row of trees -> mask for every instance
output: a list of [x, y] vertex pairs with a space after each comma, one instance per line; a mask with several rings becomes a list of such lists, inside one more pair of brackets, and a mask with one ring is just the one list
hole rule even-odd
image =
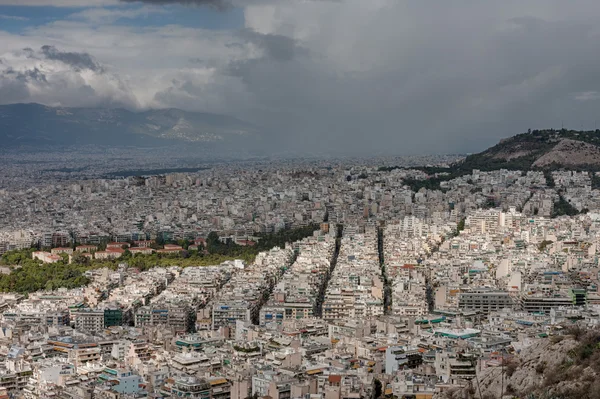
[[[24, 294], [44, 289], [49, 290], [63, 287], [68, 288], [75, 288], [88, 284], [89, 280], [85, 275], [85, 271], [106, 267], [115, 270], [119, 263], [125, 263], [143, 271], [156, 267], [179, 266], [183, 267], [216, 265], [228, 260], [241, 259], [249, 263], [253, 262], [259, 252], [269, 250], [276, 246], [283, 247], [288, 242], [294, 242], [311, 235], [320, 227], [314, 223], [308, 226], [292, 229], [284, 229], [276, 233], [262, 235], [258, 243], [252, 246], [241, 246], [231, 240], [221, 241], [217, 233], [210, 233], [207, 239], [206, 249], [194, 250], [184, 250], [178, 253], [161, 254], [155, 253], [148, 255], [138, 254], [134, 255], [127, 249], [121, 257], [113, 260], [96, 260], [77, 254], [73, 256], [73, 262], [69, 264], [67, 255], [63, 255], [63, 259], [58, 262], [50, 264], [42, 264], [38, 259], [32, 259], [32, 253], [35, 249], [12, 251], [3, 254], [0, 260], [0, 264], [9, 268], [11, 273], [5, 274], [0, 274], [0, 292], [16, 292]], [[188, 247], [189, 242], [183, 243], [179, 242], [184, 248]]]
[[313, 234], [313, 232], [319, 228], [319, 224], [311, 224], [306, 226], [292, 229], [282, 229], [276, 233], [260, 234], [258, 242], [254, 245], [249, 245], [243, 246], [237, 244], [231, 240], [222, 241], [216, 232], [212, 232], [207, 236], [206, 243], [206, 248], [209, 253], [230, 256], [243, 256], [244, 254], [256, 256], [259, 252], [269, 250], [275, 247], [284, 247], [286, 243], [300, 240]]

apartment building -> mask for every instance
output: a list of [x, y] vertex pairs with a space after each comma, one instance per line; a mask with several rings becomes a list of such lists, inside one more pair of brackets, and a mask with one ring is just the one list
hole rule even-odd
[[486, 314], [491, 312], [514, 307], [514, 301], [508, 292], [504, 291], [490, 290], [474, 290], [476, 291], [462, 292], [459, 295], [459, 302], [458, 307], [462, 310], [472, 310], [479, 311]]
[[399, 370], [407, 368], [414, 369], [423, 363], [422, 354], [415, 346], [414, 348], [395, 346], [390, 346], [386, 348], [385, 359], [385, 373], [393, 375]]
[[166, 306], [157, 304], [157, 305], [142, 306], [135, 311], [135, 327], [154, 326], [163, 326], [177, 332], [183, 333], [190, 332], [194, 324], [195, 313], [188, 305], [179, 305], [181, 306], [169, 305]]
[[182, 378], [175, 379], [172, 383], [165, 387], [165, 389], [173, 398], [182, 397], [193, 399], [211, 399], [211, 383], [204, 379], [199, 379], [192, 377]]
[[520, 294], [519, 303], [521, 309], [527, 312], [549, 314], [553, 308], [564, 307], [572, 307], [585, 305], [585, 292], [578, 290], [576, 293], [562, 292], [551, 294], [527, 293]]
[[101, 347], [97, 341], [89, 339], [78, 339], [71, 337], [56, 337], [48, 339], [47, 344], [51, 346], [54, 353], [66, 355], [70, 362], [71, 362], [76, 366], [82, 366], [89, 362], [95, 362], [101, 359]]
[[101, 331], [105, 328], [104, 317], [104, 310], [83, 309], [78, 311], [72, 312], [71, 315], [74, 321], [76, 329], [82, 331], [92, 333], [97, 333]]

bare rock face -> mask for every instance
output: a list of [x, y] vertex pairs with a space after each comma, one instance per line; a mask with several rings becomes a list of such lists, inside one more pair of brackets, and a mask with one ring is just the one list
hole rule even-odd
[[466, 388], [438, 395], [438, 399], [455, 399], [469, 397], [488, 399], [503, 397], [507, 399], [518, 398], [525, 398], [548, 399], [552, 398], [569, 399], [591, 399], [600, 398], [600, 331], [576, 330], [574, 334], [567, 336], [554, 336], [540, 341], [524, 350], [506, 363], [504, 367], [495, 367], [482, 370], [470, 389]]
[[558, 164], [567, 167], [572, 166], [570, 167], [585, 165], [600, 165], [600, 148], [594, 145], [580, 141], [568, 139], [562, 139], [553, 149], [536, 160], [533, 164], [534, 167], [542, 168], [549, 165]]
[[[558, 368], [564, 363], [569, 352], [577, 346], [577, 342], [571, 339], [568, 339], [554, 344], [548, 340], [543, 340], [525, 350], [521, 354], [510, 361], [504, 368], [504, 389], [506, 394], [510, 395], [519, 392], [534, 392], [539, 389], [543, 389], [545, 381], [545, 373]], [[502, 388], [502, 367], [494, 369], [488, 369], [480, 379], [482, 393], [496, 394], [500, 392]]]

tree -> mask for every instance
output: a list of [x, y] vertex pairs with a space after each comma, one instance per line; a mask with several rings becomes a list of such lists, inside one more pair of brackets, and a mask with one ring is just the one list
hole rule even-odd
[[455, 234], [455, 236], [457, 236], [461, 233], [460, 232], [464, 230], [465, 226], [465, 218], [463, 218], [458, 222], [457, 227]]
[[544, 175], [546, 182], [547, 187], [552, 188], [556, 187], [555, 186], [555, 182], [553, 178], [552, 173], [550, 170], [545, 170], [544, 173]]
[[577, 209], [560, 194], [559, 195], [559, 200], [554, 203], [554, 207], [552, 217], [564, 216], [565, 215], [570, 216], [574, 216], [580, 213]]
[[90, 265], [90, 260], [86, 255], [85, 257], [82, 253], [76, 252], [72, 257], [72, 263], [80, 265]]
[[382, 382], [378, 379], [374, 379], [374, 393], [373, 397], [376, 399], [380, 398], [382, 395], [383, 391], [382, 386]]
[[538, 246], [538, 250], [541, 252], [543, 252], [546, 248], [549, 245], [553, 243], [553, 241], [547, 240], [543, 240]]
[[190, 241], [187, 239], [181, 239], [177, 241], [178, 242], [176, 243], [182, 247], [187, 250], [190, 244]]
[[215, 232], [213, 231], [209, 233], [206, 239], [207, 246], [210, 245], [216, 245], [220, 242], [219, 239], [219, 235]]

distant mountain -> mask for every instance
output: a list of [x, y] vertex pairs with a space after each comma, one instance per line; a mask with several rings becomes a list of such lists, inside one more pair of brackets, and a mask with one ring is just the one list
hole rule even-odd
[[214, 144], [226, 146], [243, 147], [245, 143], [261, 139], [258, 128], [233, 117], [211, 113], [189, 112], [178, 109], [164, 109], [135, 112], [124, 109], [50, 107], [38, 104], [13, 104], [0, 106], [0, 138], [4, 146], [31, 145], [86, 145], [93, 144], [114, 146], [119, 145], [157, 145], [183, 143], [187, 145], [197, 144], [206, 145]]
[[600, 171], [600, 130], [593, 131], [551, 130], [535, 130], [508, 138], [501, 141], [496, 145], [480, 153], [467, 156], [463, 161], [453, 166], [454, 172], [467, 172], [473, 169], [478, 169], [486, 171], [499, 169], [538, 170], [568, 169], [579, 170]]

